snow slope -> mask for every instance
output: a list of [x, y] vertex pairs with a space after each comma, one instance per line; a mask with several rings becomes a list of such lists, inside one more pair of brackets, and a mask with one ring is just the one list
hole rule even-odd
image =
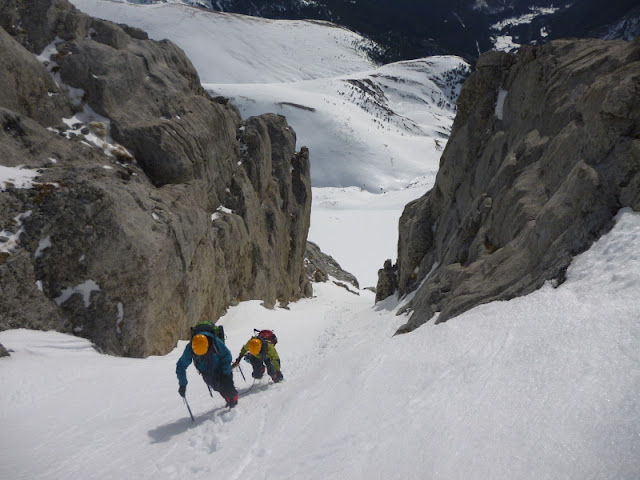
[[368, 42], [360, 36], [344, 28], [323, 22], [309, 21], [275, 21], [202, 9], [175, 3], [159, 3], [147, 5], [133, 4], [117, 0], [70, 0], [76, 7], [89, 15], [141, 28], [154, 40], [170, 39], [184, 50], [193, 63], [204, 83], [278, 83], [331, 77], [356, 71], [371, 69], [374, 65], [367, 57], [362, 49]]
[[[87, 341], [58, 333], [19, 330], [0, 332], [0, 342], [13, 351], [11, 357], [0, 359], [0, 478], [54, 480], [63, 478], [108, 479], [303, 479], [307, 480], [376, 479], [600, 479], [632, 480], [640, 477], [640, 287], [640, 213], [621, 211], [614, 229], [587, 252], [577, 257], [567, 272], [567, 281], [556, 290], [549, 285], [526, 297], [483, 305], [437, 327], [431, 321], [409, 335], [391, 336], [406, 319], [394, 316], [399, 301], [390, 298], [372, 309], [372, 293], [362, 290], [359, 297], [331, 284], [316, 284], [316, 298], [303, 300], [285, 309], [266, 310], [257, 302], [245, 302], [231, 309], [222, 320], [234, 357], [255, 328], [274, 328], [286, 380], [278, 385], [265, 381], [253, 387], [235, 371], [235, 382], [242, 395], [236, 408], [229, 411], [216, 393], [212, 399], [192, 366], [188, 371], [187, 398], [196, 420], [192, 422], [178, 392], [174, 368], [185, 342], [168, 356], [139, 359], [112, 358], [95, 352]], [[243, 362], [243, 373], [250, 378], [250, 365]]]
[[455, 57], [431, 57], [423, 59], [386, 65], [376, 69], [333, 78], [289, 83], [259, 85], [249, 84], [203, 84], [213, 94], [229, 97], [239, 108], [244, 118], [266, 112], [273, 112], [285, 115], [296, 132], [299, 144], [310, 147], [313, 187], [343, 187], [356, 186], [373, 193], [403, 189], [417, 177], [437, 170], [440, 154], [447, 140], [455, 111], [453, 98], [457, 97], [459, 86], [447, 86], [445, 75], [467, 65]]
[[[310, 238], [368, 287], [377, 284], [377, 271], [387, 258], [396, 258], [397, 221], [406, 203], [422, 195], [433, 185], [441, 152], [446, 142], [455, 112], [453, 102], [459, 90], [460, 73], [469, 67], [457, 57], [434, 57], [376, 67], [358, 47], [366, 43], [363, 38], [342, 28], [317, 22], [277, 21], [213, 12], [175, 4], [137, 5], [108, 0], [71, 0], [77, 7], [92, 15], [145, 29], [153, 39], [169, 38], [182, 48], [193, 62], [205, 87], [213, 94], [230, 97], [245, 118], [267, 112], [283, 113], [296, 132], [298, 147], [309, 146], [314, 200], [320, 198], [327, 201], [313, 202]], [[367, 212], [354, 223], [352, 209], [342, 201], [348, 198], [368, 207]], [[366, 242], [368, 255], [337, 257], [338, 242], [347, 244], [350, 252], [362, 251]], [[316, 226], [322, 223], [318, 217], [332, 218], [331, 231], [320, 231]], [[341, 189], [355, 186], [346, 197]], [[388, 193], [383, 199], [370, 195]]]

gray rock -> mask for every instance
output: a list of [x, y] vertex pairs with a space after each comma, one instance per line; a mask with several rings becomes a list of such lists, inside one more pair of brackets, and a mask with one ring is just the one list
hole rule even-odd
[[10, 355], [6, 348], [1, 344], [0, 345], [0, 357], [10, 356], [8, 355]]
[[5, 73], [0, 77], [0, 104], [5, 107], [34, 119], [46, 126], [50, 126], [60, 123], [62, 116], [71, 117], [71, 105], [62, 91], [58, 88], [51, 75], [47, 74], [45, 67], [39, 61], [12, 38], [5, 30], [0, 28], [0, 70]]
[[439, 311], [438, 322], [445, 321], [479, 304], [529, 294], [551, 279], [560, 284], [571, 260], [611, 228], [613, 217], [622, 206], [640, 211], [640, 41], [559, 40], [539, 47], [525, 47], [517, 55], [494, 52], [481, 56], [476, 69], [461, 91], [451, 137], [443, 154], [434, 187], [425, 196], [407, 205], [401, 218], [399, 231], [398, 288], [402, 296], [421, 286], [406, 310], [413, 313], [399, 332], [409, 331], [428, 321]]
[[375, 292], [376, 293], [375, 302], [376, 303], [392, 295], [396, 292], [398, 287], [397, 270], [397, 265], [393, 265], [391, 260], [389, 259], [385, 261], [383, 268], [378, 271], [378, 280]]
[[305, 256], [305, 268], [307, 276], [312, 282], [320, 283], [328, 281], [330, 276], [339, 281], [345, 282], [359, 289], [359, 284], [357, 278], [352, 274], [342, 269], [340, 265], [333, 257], [323, 252], [318, 245], [310, 241], [307, 241]]
[[[23, 166], [40, 172], [33, 189], [8, 188], [0, 193], [0, 230], [21, 235], [12, 249], [0, 238], [0, 329], [19, 328], [52, 329], [84, 336], [108, 353], [140, 357], [166, 353], [189, 334], [189, 327], [205, 319], [217, 320], [229, 306], [242, 300], [261, 299], [266, 306], [282, 305], [311, 294], [303, 263], [311, 204], [309, 152], [305, 147], [296, 153], [296, 137], [283, 116], [269, 114], [242, 121], [236, 108], [227, 102], [211, 98], [201, 87], [196, 71], [180, 49], [171, 43], [150, 41], [139, 31], [88, 17], [63, 0], [0, 1], [0, 17], [13, 36], [2, 33], [0, 39], [11, 54], [12, 62], [0, 61], [0, 80], [11, 87], [0, 91], [0, 163], [5, 166]], [[84, 91], [83, 103], [110, 120], [77, 125], [72, 135], [60, 119], [70, 116], [69, 102], [46, 103], [52, 79], [47, 69], [31, 60], [57, 37], [62, 39], [56, 57], [64, 83]], [[86, 142], [84, 130], [110, 133], [119, 146], [108, 152]], [[20, 75], [29, 75], [20, 86], [15, 65], [27, 65]]]

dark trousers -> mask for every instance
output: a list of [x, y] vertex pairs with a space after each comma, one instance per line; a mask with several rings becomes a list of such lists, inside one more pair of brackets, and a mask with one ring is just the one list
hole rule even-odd
[[265, 365], [267, 372], [274, 381], [280, 381], [275, 379], [281, 378], [271, 360], [272, 359], [267, 358], [264, 362], [259, 358], [252, 355], [247, 355], [248, 358], [253, 368], [252, 377], [256, 379], [260, 379], [263, 375], [265, 370]]
[[215, 372], [215, 373], [203, 375], [203, 379], [207, 385], [217, 392], [228, 402], [237, 401], [238, 393], [234, 385], [232, 374], [226, 375]]

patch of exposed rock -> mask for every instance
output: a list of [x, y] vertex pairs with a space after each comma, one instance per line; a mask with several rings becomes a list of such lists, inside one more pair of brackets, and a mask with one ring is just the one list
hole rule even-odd
[[313, 282], [326, 282], [331, 277], [340, 282], [345, 282], [359, 289], [359, 284], [357, 278], [352, 274], [342, 269], [339, 263], [331, 256], [321, 251], [320, 247], [311, 241], [307, 241], [307, 245], [305, 253], [305, 268], [308, 278]]
[[393, 264], [391, 260], [387, 259], [384, 263], [383, 268], [378, 271], [378, 280], [375, 292], [376, 293], [375, 300], [376, 303], [392, 295], [396, 292], [398, 287], [397, 270], [397, 265]]
[[231, 303], [261, 298], [266, 306], [289, 302], [311, 294], [303, 263], [310, 218], [311, 194], [308, 149], [296, 150], [296, 135], [282, 116], [269, 114], [242, 120], [236, 108], [223, 99], [210, 97], [201, 86], [195, 69], [181, 50], [170, 41], [150, 41], [144, 32], [86, 16], [64, 0], [0, 0], [0, 156], [0, 165], [35, 170], [39, 174], [31, 189], [8, 183], [0, 194], [0, 329], [19, 328], [50, 329], [76, 333], [92, 340], [105, 352], [139, 357], [167, 353], [199, 321], [219, 318]]
[[448, 144], [442, 156], [434, 188], [423, 197], [407, 205], [400, 220], [398, 254], [398, 288], [401, 295], [418, 290], [405, 312], [411, 316], [399, 332], [411, 331], [439, 313], [437, 322], [443, 322], [479, 304], [526, 295], [551, 280], [559, 285], [573, 257], [589, 248], [593, 242], [612, 227], [614, 215], [625, 206], [640, 212], [640, 41], [560, 40], [537, 47], [525, 47], [516, 54], [494, 52], [483, 55], [462, 90], [458, 102], [458, 112]]
[[9, 356], [9, 352], [6, 349], [1, 343], [0, 346], [0, 357], [2, 357]]

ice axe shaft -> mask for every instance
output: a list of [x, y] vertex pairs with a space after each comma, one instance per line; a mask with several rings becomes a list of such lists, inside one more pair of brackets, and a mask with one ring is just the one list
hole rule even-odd
[[183, 397], [184, 402], [187, 407], [188, 410], [191, 418], [194, 423], [195, 421], [195, 420], [192, 413], [189, 405], [186, 399], [186, 397]]
[[246, 379], [239, 363], [240, 359], [238, 358], [239, 359], [235, 361], [232, 367], [233, 368], [238, 368], [242, 376], [244, 381], [246, 382]]

